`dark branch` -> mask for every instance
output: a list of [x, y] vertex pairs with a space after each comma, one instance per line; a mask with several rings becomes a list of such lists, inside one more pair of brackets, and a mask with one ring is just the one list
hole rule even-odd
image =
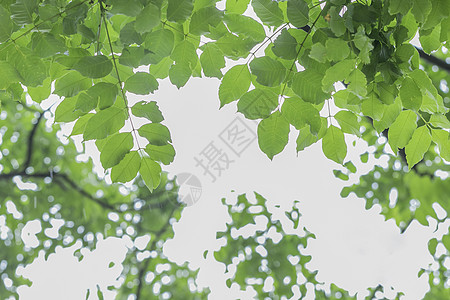
[[418, 52], [420, 57], [429, 63], [430, 63], [437, 66], [442, 69], [448, 71], [446, 72], [450, 72], [450, 64], [449, 64], [444, 60], [438, 58], [434, 56], [430, 55], [426, 53], [421, 49], [416, 47], [416, 49]]
[[28, 139], [26, 156], [25, 161], [22, 168], [23, 172], [29, 167], [31, 162], [33, 151], [34, 141], [34, 137], [37, 131], [37, 129], [42, 118], [44, 114], [42, 113], [40, 113], [35, 124], [34, 124], [32, 129], [29, 134]]

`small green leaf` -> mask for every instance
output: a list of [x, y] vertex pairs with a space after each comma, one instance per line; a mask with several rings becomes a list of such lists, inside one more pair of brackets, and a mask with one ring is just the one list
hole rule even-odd
[[139, 135], [147, 139], [151, 144], [161, 146], [167, 144], [168, 142], [172, 142], [171, 138], [170, 133], [167, 127], [159, 123], [149, 123], [151, 124], [146, 124], [140, 127], [138, 130]]
[[83, 76], [79, 73], [75, 71], [71, 71], [61, 77], [57, 79], [55, 83], [55, 88], [54, 93], [62, 97], [72, 97], [76, 95], [81, 91], [88, 89], [92, 84], [92, 80]]
[[174, 159], [175, 154], [175, 150], [171, 144], [168, 144], [160, 146], [149, 144], [148, 144], [145, 149], [145, 150], [152, 160], [159, 161], [166, 165], [170, 164]]
[[237, 65], [228, 70], [222, 79], [219, 89], [220, 108], [227, 104], [240, 98], [244, 93], [248, 91], [251, 81], [251, 75], [246, 64], [242, 65]]
[[193, 69], [196, 65], [198, 61], [198, 57], [196, 52], [196, 48], [192, 43], [187, 40], [185, 40], [178, 43], [173, 50], [171, 57], [175, 62], [175, 63], [184, 64], [189, 64], [190, 68]]
[[210, 77], [222, 78], [223, 75], [221, 71], [222, 68], [225, 67], [225, 62], [224, 55], [220, 49], [213, 43], [208, 43], [203, 47], [203, 51], [200, 58], [201, 65], [205, 76]]
[[100, 156], [100, 160], [104, 169], [107, 169], [116, 165], [121, 161], [128, 152], [132, 149], [133, 145], [133, 138], [131, 133], [127, 132], [119, 133], [110, 136], [106, 138], [106, 141], [104, 145], [101, 150]]
[[254, 119], [267, 118], [271, 113], [278, 105], [278, 95], [272, 91], [268, 89], [257, 88], [246, 93], [242, 96], [238, 102], [238, 112], [243, 113], [246, 118], [254, 120]]
[[173, 32], [167, 29], [161, 29], [148, 33], [145, 39], [145, 48], [152, 53], [147, 54], [147, 58], [151, 64], [156, 64], [160, 62], [164, 58], [170, 55], [173, 49], [174, 45], [174, 36]]
[[66, 48], [63, 40], [58, 39], [51, 34], [47, 33], [34, 33], [31, 38], [32, 48], [33, 50], [39, 57], [44, 58], [54, 55], [58, 53], [64, 53], [66, 50]]
[[303, 27], [307, 25], [309, 21], [309, 8], [307, 3], [303, 0], [288, 0], [287, 3], [287, 16], [289, 20], [290, 23], [296, 27], [299, 28]]
[[350, 161], [349, 161], [345, 163], [344, 166], [348, 170], [352, 173], [356, 173], [357, 170], [354, 164]]
[[98, 99], [91, 96], [85, 92], [81, 92], [81, 93], [77, 95], [77, 101], [75, 107], [76, 110], [80, 110], [84, 113], [90, 112], [90, 111], [95, 109], [97, 106]]
[[156, 90], [157, 90], [159, 84], [158, 83], [156, 79], [151, 75], [147, 73], [143, 72], [138, 72], [126, 79], [124, 88], [128, 91], [135, 94], [146, 95], [150, 93], [152, 93]]
[[299, 134], [296, 141], [297, 145], [296, 149], [297, 151], [298, 152], [303, 150], [318, 141], [318, 137], [313, 135], [310, 130], [308, 126], [307, 126], [305, 127], [304, 127], [299, 130]]
[[74, 126], [70, 135], [68, 136], [73, 136], [81, 134], [84, 132], [86, 125], [90, 118], [94, 116], [96, 114], [92, 113], [89, 113], [80, 117], [79, 117]]
[[286, 69], [282, 63], [271, 58], [267, 56], [263, 56], [265, 57], [254, 58], [250, 64], [251, 73], [256, 76], [256, 81], [262, 85], [271, 87], [280, 85], [286, 77]]
[[155, 64], [151, 64], [149, 67], [149, 73], [155, 77], [157, 79], [163, 79], [168, 77], [169, 75], [169, 70], [173, 63], [172, 59], [169, 58], [171, 57], [166, 57], [159, 62], [160, 63]]
[[347, 87], [348, 91], [349, 91], [356, 95], [360, 97], [365, 97], [367, 94], [367, 82], [366, 77], [362, 71], [358, 69], [354, 69], [347, 78], [346, 80], [349, 84]]
[[420, 88], [416, 85], [412, 78], [408, 77], [406, 77], [402, 82], [402, 84], [400, 90], [400, 97], [402, 101], [403, 107], [407, 109], [415, 110], [417, 111], [421, 107], [422, 101], [422, 96]]
[[160, 183], [161, 179], [161, 169], [160, 165], [151, 159], [146, 157], [143, 157], [141, 162], [141, 166], [140, 167], [139, 172], [147, 187], [150, 191], [152, 191], [156, 188], [157, 188]]
[[309, 56], [310, 57], [317, 61], [321, 63], [325, 63], [327, 59], [327, 49], [320, 43], [316, 43], [312, 45], [311, 50]]
[[415, 130], [409, 143], [405, 146], [405, 150], [407, 162], [409, 170], [416, 164], [423, 159], [424, 154], [427, 152], [431, 143], [431, 135], [426, 125], [423, 125]]
[[450, 162], [450, 137], [448, 132], [444, 130], [438, 129], [432, 129], [432, 140], [438, 145], [440, 157], [441, 157], [447, 161]]
[[143, 33], [148, 32], [150, 31], [160, 23], [160, 8], [155, 5], [151, 3], [148, 3], [144, 8], [136, 17], [136, 21], [134, 25], [137, 32], [139, 33]]
[[169, 0], [168, 3], [167, 14], [167, 18], [169, 21], [183, 23], [191, 14], [193, 10], [194, 5], [193, 4], [194, 0]]
[[[51, 93], [51, 82], [50, 78], [45, 79], [42, 86], [34, 87], [28, 87], [27, 90], [28, 93], [34, 102], [40, 103], [44, 100], [48, 99]], [[0, 69], [1, 67], [1, 62], [0, 64]]]
[[180, 64], [175, 64], [170, 67], [169, 72], [169, 78], [172, 84], [174, 84], [178, 89], [184, 86], [190, 78], [192, 75], [192, 70], [189, 64], [185, 63], [178, 63]]
[[346, 28], [344, 20], [339, 14], [340, 10], [341, 9], [336, 6], [332, 6], [329, 11], [330, 17], [330, 27], [332, 32], [338, 37], [342, 36], [346, 31]]
[[9, 13], [3, 6], [0, 6], [0, 43], [3, 43], [7, 41], [10, 37], [13, 30], [13, 25], [10, 14]]
[[432, 114], [429, 121], [433, 126], [442, 128], [446, 129], [450, 129], [450, 122], [446, 116], [441, 114]]
[[319, 104], [324, 102], [324, 100], [331, 98], [331, 93], [326, 93], [322, 91], [322, 82], [323, 74], [313, 69], [307, 69], [303, 71], [296, 73], [293, 78], [291, 87], [294, 92], [302, 99], [307, 102], [314, 104]]
[[389, 3], [389, 12], [391, 15], [398, 14], [406, 15], [411, 8], [412, 6], [412, 0], [391, 0]]
[[253, 0], [252, 3], [253, 10], [265, 25], [279, 27], [284, 21], [283, 14], [276, 1], [268, 0]]
[[248, 5], [250, 2], [250, 0], [227, 0], [226, 3], [226, 12], [229, 13], [243, 14], [247, 9]]
[[141, 158], [138, 151], [132, 151], [127, 153], [124, 158], [120, 162], [120, 163], [112, 167], [111, 172], [111, 178], [112, 182], [120, 182], [125, 183], [130, 181], [136, 177], [139, 170], [141, 166]]
[[310, 126], [311, 132], [312, 134], [317, 135], [321, 127], [321, 121], [319, 112], [312, 104], [303, 101], [297, 97], [292, 97], [284, 100], [284, 102], [281, 108], [281, 113], [286, 119], [289, 123], [293, 125], [296, 129], [300, 129], [307, 124]]
[[282, 32], [281, 33], [277, 38], [274, 43], [274, 45], [272, 48], [272, 52], [277, 56], [284, 59], [288, 60], [295, 59], [297, 56], [297, 49], [296, 51], [297, 42], [295, 38], [291, 36], [289, 32], [285, 29], [284, 28]]
[[55, 111], [55, 122], [70, 122], [75, 120], [83, 114], [81, 111], [76, 111], [75, 108], [76, 102], [76, 98], [74, 98], [66, 97], [57, 107]]
[[393, 103], [395, 104], [388, 105], [385, 109], [382, 118], [378, 121], [376, 120], [375, 119], [373, 123], [376, 130], [380, 133], [391, 125], [396, 119], [400, 113], [402, 109], [401, 101], [400, 101], [398, 97], [397, 100]]
[[388, 140], [392, 150], [396, 153], [398, 148], [402, 148], [406, 146], [411, 138], [412, 135], [417, 126], [416, 121], [417, 123], [417, 114], [410, 110], [405, 110], [400, 112], [400, 113], [394, 122], [390, 127], [388, 133]]
[[264, 40], [266, 36], [263, 25], [254, 19], [250, 17], [244, 15], [236, 14], [225, 14], [224, 20], [229, 30], [233, 33], [239, 35], [239, 37], [247, 38], [253, 41], [260, 42]]
[[36, 0], [17, 0], [15, 3], [11, 4], [10, 8], [11, 14], [11, 19], [16, 23], [19, 25], [23, 25], [32, 23], [33, 21], [33, 14], [36, 10], [38, 6], [38, 1]]
[[360, 130], [360, 126], [356, 115], [353, 113], [349, 111], [342, 110], [337, 113], [334, 117], [336, 119], [340, 126], [342, 131], [345, 133], [353, 134], [359, 137], [361, 136]]
[[138, 15], [142, 10], [142, 2], [138, 0], [129, 0], [125, 1], [121, 0], [109, 0], [110, 4], [112, 4], [112, 7], [111, 12], [115, 14], [122, 14], [127, 16], [134, 17]]
[[83, 136], [84, 140], [86, 141], [94, 139], [102, 139], [107, 137], [107, 136], [117, 132], [124, 126], [127, 115], [125, 110], [114, 106], [105, 109], [100, 111], [93, 116], [88, 122], [85, 129]]
[[334, 90], [333, 85], [335, 82], [345, 80], [355, 68], [355, 59], [347, 59], [337, 63], [328, 69], [327, 70], [322, 80], [322, 88], [324, 92], [330, 92]]
[[275, 111], [274, 113], [267, 118], [262, 120], [259, 124], [257, 129], [258, 139], [258, 143], [261, 150], [272, 160], [274, 156], [279, 153], [284, 149], [288, 142], [290, 128], [289, 124], [279, 111]]
[[149, 102], [143, 101], [141, 101], [137, 103], [131, 108], [131, 110], [134, 116], [139, 117], [143, 117], [155, 123], [159, 123], [163, 121], [165, 119], [164, 118], [156, 102], [154, 101]]
[[215, 27], [220, 22], [223, 13], [214, 6], [208, 6], [203, 8], [202, 8], [197, 11], [195, 11], [191, 18], [189, 25], [189, 31], [191, 34], [198, 35], [209, 33], [210, 27]]
[[348, 57], [350, 53], [350, 49], [347, 42], [341, 39], [333, 38], [328, 38], [325, 45], [326, 48], [327, 58], [332, 61], [340, 61], [347, 58]]
[[95, 56], [86, 56], [81, 58], [78, 62], [74, 64], [73, 68], [79, 72], [84, 76], [91, 78], [99, 78], [104, 77], [110, 73], [113, 67], [111, 61], [106, 56], [102, 55]]
[[347, 154], [347, 146], [345, 142], [345, 138], [344, 135], [340, 129], [332, 125], [328, 129], [325, 135], [322, 140], [322, 150], [326, 157], [342, 165], [344, 161]]
[[364, 115], [368, 116], [375, 120], [380, 120], [383, 116], [385, 108], [385, 105], [379, 100], [378, 95], [374, 92], [373, 91], [369, 93], [368, 97], [364, 100], [363, 101], [361, 105], [361, 109]]
[[87, 94], [94, 98], [98, 98], [99, 99], [98, 104], [99, 109], [101, 110], [107, 108], [111, 106], [115, 103], [118, 93], [118, 89], [116, 85], [111, 83], [103, 82], [98, 82], [87, 90]]

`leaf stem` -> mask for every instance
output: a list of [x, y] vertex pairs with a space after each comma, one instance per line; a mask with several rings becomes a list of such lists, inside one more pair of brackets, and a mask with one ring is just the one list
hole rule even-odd
[[137, 146], [138, 146], [138, 150], [142, 150], [141, 146], [140, 146], [137, 134], [137, 131], [135, 127], [131, 116], [130, 109], [123, 87], [123, 83], [121, 79], [120, 78], [119, 71], [117, 65], [116, 59], [114, 53], [110, 36], [107, 22], [105, 14], [105, 9], [103, 5], [103, 0], [99, 0], [101, 15], [102, 19], [103, 18], [105, 30], [110, 48], [113, 63], [117, 77], [121, 92], [123, 100], [125, 104], [126, 108], [126, 112], [131, 125], [133, 134], [135, 138]]
[[255, 56], [256, 52], [258, 52], [269, 40], [271, 41], [272, 39], [276, 34], [287, 26], [289, 25], [289, 23], [285, 23], [285, 24], [277, 29], [271, 36], [267, 37], [265, 37], [265, 40], [260, 44], [256, 50], [250, 53], [250, 57], [248, 59], [246, 63], [247, 64], [250, 62], [251, 58]]

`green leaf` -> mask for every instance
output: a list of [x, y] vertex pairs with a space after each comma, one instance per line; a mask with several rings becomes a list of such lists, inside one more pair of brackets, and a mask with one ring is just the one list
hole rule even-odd
[[6, 89], [12, 83], [18, 82], [22, 79], [20, 75], [17, 71], [11, 64], [6, 61], [0, 61], [0, 88], [2, 89]]
[[54, 93], [62, 97], [72, 97], [76, 95], [81, 91], [88, 89], [92, 84], [92, 80], [83, 76], [79, 73], [75, 71], [70, 71], [60, 78], [57, 79], [55, 83], [55, 88]]
[[344, 167], [352, 173], [356, 173], [357, 170], [354, 164], [350, 161], [349, 161], [345, 163], [344, 166]]
[[355, 59], [347, 59], [337, 63], [328, 69], [327, 70], [322, 80], [322, 88], [324, 92], [330, 92], [334, 90], [333, 85], [335, 82], [345, 80], [355, 68]]
[[90, 53], [90, 52], [82, 48], [69, 48], [69, 55], [66, 55], [56, 56], [55, 60], [60, 64], [64, 65], [68, 68], [72, 68], [81, 58], [92, 55]]
[[422, 96], [420, 88], [416, 85], [412, 78], [408, 77], [406, 77], [402, 82], [402, 84], [400, 90], [400, 96], [404, 108], [413, 110], [417, 111], [421, 107], [422, 101]]
[[332, 125], [327, 129], [327, 131], [325, 135], [322, 140], [322, 148], [323, 152], [327, 158], [336, 162], [337, 163], [342, 165], [344, 161], [347, 154], [347, 146], [345, 142], [345, 138], [344, 135], [340, 129]]
[[275, 26], [277, 27], [284, 23], [284, 19], [283, 14], [276, 1], [268, 0], [252, 0], [252, 6], [254, 11], [264, 24], [270, 26]]
[[256, 43], [251, 39], [243, 37], [236, 36], [230, 33], [224, 35], [215, 43], [224, 54], [225, 56], [234, 60], [245, 57], [249, 54], [249, 51], [253, 48]]
[[250, 17], [238, 14], [226, 14], [224, 20], [228, 28], [232, 33], [237, 34], [241, 37], [248, 38], [254, 41], [259, 42], [264, 40], [266, 36], [264, 28], [261, 23]]
[[131, 109], [133, 115], [137, 117], [143, 117], [155, 123], [159, 123], [163, 121], [165, 119], [164, 118], [155, 101], [148, 102], [144, 101], [139, 101], [141, 102], [136, 103]]
[[337, 113], [334, 117], [336, 119], [340, 126], [342, 131], [345, 133], [353, 134], [359, 137], [361, 136], [360, 129], [360, 125], [358, 121], [357, 116], [353, 113], [349, 111], [342, 110]]
[[111, 12], [115, 14], [123, 14], [127, 16], [134, 17], [138, 15], [142, 10], [142, 2], [138, 0], [129, 0], [125, 1], [121, 0], [108, 0], [111, 2], [112, 6]]
[[[48, 78], [43, 82], [42, 86], [34, 87], [28, 87], [27, 90], [28, 93], [34, 102], [40, 103], [44, 100], [48, 99], [51, 93], [51, 82], [50, 78]], [[2, 65], [0, 61], [0, 70]]]
[[361, 109], [364, 115], [370, 117], [375, 120], [380, 120], [383, 116], [385, 108], [385, 106], [379, 99], [375, 92], [370, 92], [368, 96], [365, 100], [364, 99], [361, 105]]
[[128, 91], [132, 93], [142, 95], [146, 95], [153, 92], [158, 89], [158, 83], [156, 79], [151, 75], [147, 73], [143, 72], [137, 72], [126, 80], [125, 83], [124, 88]]
[[347, 42], [341, 39], [328, 38], [325, 45], [327, 54], [327, 58], [332, 61], [340, 61], [347, 58], [348, 57], [350, 53], [350, 49]]
[[102, 55], [95, 56], [86, 56], [81, 58], [78, 62], [74, 64], [73, 68], [79, 72], [84, 76], [91, 78], [99, 78], [104, 77], [110, 73], [113, 67], [111, 61], [106, 56]]
[[415, 130], [409, 143], [405, 146], [405, 150], [407, 162], [409, 170], [416, 164], [423, 159], [424, 154], [427, 152], [431, 143], [431, 135], [426, 125], [423, 125]]
[[15, 3], [10, 6], [11, 16], [11, 18], [16, 24], [21, 25], [29, 24], [33, 22], [33, 14], [36, 10], [38, 6], [38, 1], [36, 0], [17, 0]]
[[370, 62], [370, 56], [372, 49], [373, 51], [374, 46], [372, 45], [373, 39], [370, 39], [366, 34], [363, 25], [359, 26], [357, 32], [354, 36], [354, 40], [353, 41], [355, 45], [360, 51], [359, 55], [358, 56], [364, 64], [369, 64]]
[[250, 2], [250, 0], [227, 0], [226, 3], [226, 12], [229, 13], [243, 14], [247, 9], [248, 5]]
[[150, 157], [152, 159], [156, 161], [162, 162], [163, 164], [167, 165], [174, 161], [175, 151], [171, 144], [168, 144], [160, 146], [156, 145], [148, 144], [145, 149], [145, 150]]
[[331, 94], [323, 92], [322, 87], [322, 82], [323, 74], [314, 69], [307, 69], [303, 71], [296, 73], [293, 78], [291, 87], [294, 92], [302, 99], [307, 102], [314, 104], [319, 104], [324, 102], [324, 100], [331, 98]]
[[175, 64], [170, 67], [169, 72], [169, 76], [171, 83], [175, 85], [178, 89], [184, 86], [190, 78], [192, 75], [192, 70], [189, 64], [185, 63], [178, 63], [180, 64]]
[[160, 24], [161, 20], [160, 15], [160, 8], [155, 5], [151, 3], [148, 3], [144, 8], [136, 17], [136, 21], [134, 25], [137, 32], [139, 33], [143, 33], [151, 31], [153, 28]]
[[122, 53], [119, 57], [119, 63], [123, 65], [128, 66], [135, 68], [139, 67], [140, 66], [145, 54], [145, 49], [142, 47], [124, 47], [122, 51]]
[[306, 125], [306, 124], [310, 125], [311, 133], [317, 135], [321, 127], [321, 121], [319, 112], [312, 104], [303, 101], [297, 97], [293, 97], [291, 98], [286, 98], [281, 108], [281, 113], [283, 117], [285, 117], [288, 122], [293, 125], [296, 129], [300, 129]]
[[440, 157], [441, 157], [447, 161], [450, 162], [450, 137], [448, 132], [444, 130], [438, 129], [432, 129], [432, 140], [438, 145]]
[[210, 77], [222, 78], [223, 75], [221, 71], [222, 68], [225, 67], [225, 62], [224, 55], [220, 49], [213, 43], [208, 43], [204, 45], [202, 55], [201, 53], [200, 59], [201, 65], [205, 76]]
[[111, 106], [115, 103], [118, 94], [118, 90], [117, 85], [111, 83], [103, 82], [98, 82], [93, 86], [88, 89], [87, 92], [91, 97], [99, 99], [98, 106], [100, 110], [102, 110]]
[[11, 21], [11, 17], [9, 13], [6, 9], [1, 6], [0, 7], [0, 43], [3, 43], [7, 41], [10, 37], [13, 30], [13, 24]]
[[271, 113], [278, 105], [278, 95], [272, 91], [268, 89], [257, 88], [250, 91], [246, 93], [242, 96], [238, 102], [238, 112], [244, 113], [245, 118], [255, 120], [253, 119], [267, 118]]
[[148, 33], [145, 39], [145, 48], [152, 52], [146, 55], [147, 58], [151, 64], [156, 64], [160, 62], [164, 58], [170, 55], [173, 49], [174, 45], [174, 35], [171, 30], [165, 29], [161, 29]]
[[146, 157], [143, 157], [141, 162], [141, 166], [140, 167], [139, 172], [147, 187], [150, 191], [152, 191], [156, 188], [157, 188], [160, 183], [161, 179], [161, 169], [160, 165], [151, 159]]
[[227, 104], [240, 98], [244, 93], [248, 91], [251, 81], [251, 75], [246, 64], [242, 65], [237, 65], [228, 70], [222, 79], [219, 89], [220, 108]]
[[432, 8], [431, 1], [429, 0], [413, 0], [413, 4], [412, 11], [411, 11], [418, 23], [424, 23]]
[[189, 26], [189, 31], [191, 34], [198, 35], [209, 33], [210, 29], [210, 26], [215, 27], [220, 21], [222, 17], [222, 12], [218, 10], [215, 6], [208, 6], [201, 9], [193, 13]]
[[104, 169], [110, 168], [118, 164], [124, 158], [127, 153], [129, 153], [133, 146], [133, 138], [131, 132], [125, 132], [121, 133], [117, 133], [106, 138], [106, 141], [104, 145], [101, 150], [100, 156], [100, 160], [102, 165]]
[[76, 99], [72, 98], [66, 97], [57, 107], [55, 111], [55, 122], [70, 122], [75, 120], [83, 114], [81, 111], [76, 111], [75, 108], [76, 103]]
[[151, 124], [146, 124], [140, 127], [138, 130], [139, 135], [145, 138], [149, 141], [149, 143], [154, 145], [161, 146], [167, 144], [168, 142], [172, 142], [171, 138], [170, 133], [167, 127], [159, 123], [149, 123]]
[[67, 50], [63, 40], [57, 39], [54, 35], [47, 33], [34, 33], [31, 38], [32, 48], [33, 50], [39, 57], [44, 58], [54, 55], [58, 53], [63, 53]]
[[83, 136], [84, 140], [86, 141], [94, 139], [101, 139], [105, 138], [110, 135], [119, 131], [124, 125], [127, 118], [127, 114], [125, 110], [114, 106], [105, 109], [100, 111], [90, 118], [86, 126]]
[[43, 81], [47, 78], [48, 74], [47, 67], [43, 60], [32, 53], [30, 49], [16, 47], [17, 51], [13, 52], [10, 57], [9, 61], [16, 69], [20, 75], [22, 84], [29, 86], [36, 87], [42, 85]]
[[309, 8], [307, 3], [303, 0], [288, 0], [287, 3], [287, 16], [289, 20], [290, 23], [296, 27], [299, 28], [303, 27], [307, 25], [309, 21]]
[[86, 125], [90, 118], [94, 116], [96, 114], [92, 113], [89, 113], [80, 117], [79, 117], [74, 126], [70, 135], [68, 136], [73, 136], [81, 134], [84, 132]]
[[167, 17], [168, 21], [183, 23], [191, 14], [193, 10], [194, 5], [193, 4], [194, 0], [168, 0]]
[[271, 58], [267, 56], [263, 56], [265, 57], [254, 58], [250, 64], [251, 73], [256, 76], [256, 81], [262, 85], [271, 87], [280, 85], [286, 77], [286, 69], [282, 63]]
[[277, 56], [281, 58], [289, 60], [294, 59], [297, 57], [297, 49], [296, 51], [297, 42], [295, 38], [291, 36], [289, 32], [285, 29], [284, 28], [282, 32], [281, 33], [277, 38], [274, 43], [274, 45], [272, 48], [272, 52]]
[[391, 15], [398, 14], [406, 15], [411, 8], [412, 4], [412, 0], [391, 0], [389, 3], [389, 12]]
[[339, 14], [340, 10], [337, 6], [332, 6], [329, 11], [330, 17], [330, 27], [333, 33], [338, 37], [342, 36], [346, 31], [344, 20]]
[[98, 99], [98, 98], [90, 96], [90, 95], [85, 92], [81, 92], [81, 93], [77, 95], [77, 99], [75, 107], [76, 110], [79, 110], [85, 113], [89, 112], [93, 110], [97, 107]]
[[446, 116], [441, 114], [432, 114], [429, 121], [433, 126], [442, 128], [446, 129], [450, 129], [450, 122]]
[[297, 152], [301, 151], [318, 141], [318, 137], [313, 135], [310, 130], [308, 126], [304, 127], [299, 130], [299, 134], [296, 141], [297, 146], [296, 148]]
[[169, 70], [173, 63], [173, 61], [169, 58], [171, 57], [165, 57], [165, 58], [161, 60], [158, 64], [151, 64], [149, 67], [149, 73], [155, 77], [157, 79], [163, 79], [169, 76]]
[[267, 118], [262, 120], [259, 124], [257, 129], [258, 139], [258, 143], [261, 150], [272, 160], [274, 156], [279, 153], [284, 149], [288, 142], [290, 128], [289, 124], [279, 111], [275, 111], [274, 113]]
[[311, 50], [309, 56], [310, 57], [317, 61], [321, 63], [325, 63], [327, 59], [327, 49], [320, 43], [316, 43], [312, 45]]
[[374, 119], [373, 125], [374, 123], [374, 128], [380, 133], [391, 125], [396, 119], [400, 113], [402, 109], [401, 101], [397, 98], [397, 100], [393, 103], [395, 104], [388, 105], [385, 109], [382, 117], [379, 121], [375, 120]]
[[136, 45], [141, 45], [143, 41], [143, 36], [136, 31], [135, 28], [135, 22], [131, 22], [129, 23], [128, 23], [120, 29], [119, 38], [120, 42], [126, 46], [129, 45], [138, 44]]
[[141, 158], [138, 151], [132, 151], [127, 153], [124, 158], [120, 162], [120, 163], [112, 167], [111, 172], [111, 178], [112, 182], [120, 182], [125, 183], [130, 181], [136, 177], [139, 170], [141, 166]]
[[412, 135], [417, 126], [416, 122], [417, 120], [417, 114], [410, 110], [403, 110], [398, 116], [394, 122], [390, 127], [388, 133], [388, 140], [392, 150], [397, 153], [397, 149], [405, 147], [411, 138]]
[[192, 43], [187, 40], [185, 40], [178, 43], [173, 50], [171, 57], [175, 62], [177, 64], [188, 64], [192, 70], [195, 67], [198, 61], [198, 57], [196, 52], [196, 48]]

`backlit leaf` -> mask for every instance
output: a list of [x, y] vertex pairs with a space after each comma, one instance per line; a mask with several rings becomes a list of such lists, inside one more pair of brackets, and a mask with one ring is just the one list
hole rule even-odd
[[347, 146], [345, 142], [345, 138], [344, 135], [340, 129], [332, 125], [328, 129], [325, 135], [322, 140], [322, 150], [326, 157], [342, 165], [344, 161], [347, 154]]
[[159, 84], [155, 78], [150, 74], [143, 72], [137, 72], [126, 80], [124, 88], [128, 91], [132, 93], [142, 95], [146, 95], [153, 92], [157, 89]]
[[102, 55], [95, 56], [88, 56], [80, 58], [78, 62], [74, 64], [73, 68], [79, 72], [84, 76], [91, 78], [99, 78], [104, 77], [110, 73], [113, 67], [111, 62], [106, 56]]
[[242, 96], [238, 102], [238, 112], [243, 113], [246, 118], [251, 119], [255, 119], [264, 118], [268, 117], [271, 113], [278, 105], [278, 95], [271, 90], [267, 89], [258, 88], [250, 91], [246, 93]]
[[120, 182], [125, 183], [130, 181], [136, 177], [139, 170], [141, 166], [141, 158], [138, 151], [131, 151], [125, 155], [125, 157], [121, 160], [119, 164], [115, 165], [111, 170], [111, 178], [112, 182]]
[[288, 0], [287, 3], [287, 16], [291, 24], [298, 28], [300, 28], [307, 25], [309, 21], [309, 11], [308, 4], [303, 0]]
[[112, 135], [107, 138], [105, 143], [101, 150], [100, 157], [100, 161], [104, 169], [110, 168], [118, 164], [133, 147], [133, 138], [131, 133], [127, 132], [122, 132], [124, 133], [119, 133]]
[[286, 119], [289, 123], [293, 125], [296, 129], [300, 129], [306, 125], [306, 124], [310, 125], [311, 132], [316, 136], [321, 127], [321, 121], [319, 112], [312, 104], [303, 101], [297, 97], [292, 97], [284, 100], [284, 102], [281, 108], [281, 113]]
[[102, 139], [107, 137], [107, 136], [117, 132], [124, 126], [127, 115], [125, 110], [114, 106], [105, 109], [100, 111], [93, 116], [88, 122], [85, 130], [83, 136], [84, 140], [86, 141], [94, 139]]
[[268, 0], [252, 0], [252, 7], [256, 14], [261, 20], [265, 24], [269, 26], [280, 26], [284, 21], [283, 14], [276, 1]]
[[160, 184], [161, 176], [161, 169], [160, 165], [151, 159], [146, 157], [143, 157], [141, 163], [139, 171], [139, 173], [144, 181], [149, 190], [152, 191]]
[[424, 125], [415, 130], [409, 142], [405, 147], [405, 152], [409, 170], [416, 164], [421, 161], [424, 155], [428, 150], [431, 143], [431, 135], [429, 129]]
[[182, 23], [183, 22], [191, 15], [193, 8], [193, 0], [169, 0], [168, 2], [167, 15], [167, 19], [170, 21]]
[[219, 90], [220, 107], [225, 105], [240, 98], [245, 92], [247, 92], [251, 82], [251, 76], [249, 71], [247, 65], [237, 65], [228, 70], [224, 76], [220, 85]]
[[167, 144], [168, 142], [172, 142], [171, 138], [170, 133], [167, 127], [159, 123], [149, 123], [151, 124], [146, 124], [140, 127], [138, 130], [139, 135], [147, 139], [150, 143], [154, 145], [161, 146]]
[[72, 97], [76, 95], [81, 91], [88, 89], [92, 84], [92, 80], [83, 76], [79, 73], [75, 71], [71, 71], [66, 74], [60, 78], [56, 80], [54, 93], [60, 96], [68, 97]]
[[145, 149], [146, 153], [147, 152], [151, 159], [156, 160], [154, 161], [159, 161], [166, 165], [170, 164], [174, 159], [175, 154], [175, 150], [171, 144], [168, 144], [160, 146], [156, 145], [148, 144]]
[[141, 101], [137, 103], [131, 108], [133, 115], [139, 117], [143, 117], [155, 123], [159, 123], [163, 121], [165, 119], [164, 118], [158, 106], [155, 101], [148, 102], [142, 101]]
[[262, 85], [271, 87], [280, 85], [285, 78], [286, 74], [286, 69], [283, 64], [267, 56], [263, 56], [265, 57], [254, 58], [250, 64], [251, 73], [256, 76], [256, 81]]
[[398, 116], [394, 122], [389, 128], [388, 135], [388, 140], [392, 150], [396, 152], [398, 148], [402, 148], [406, 146], [411, 138], [412, 135], [417, 126], [416, 123], [417, 117], [416, 113], [410, 110], [403, 110]]
[[259, 124], [257, 131], [259, 148], [272, 160], [274, 156], [279, 153], [284, 149], [288, 142], [289, 132], [290, 131], [289, 124], [279, 111], [275, 111], [274, 113], [267, 118], [262, 120]]

